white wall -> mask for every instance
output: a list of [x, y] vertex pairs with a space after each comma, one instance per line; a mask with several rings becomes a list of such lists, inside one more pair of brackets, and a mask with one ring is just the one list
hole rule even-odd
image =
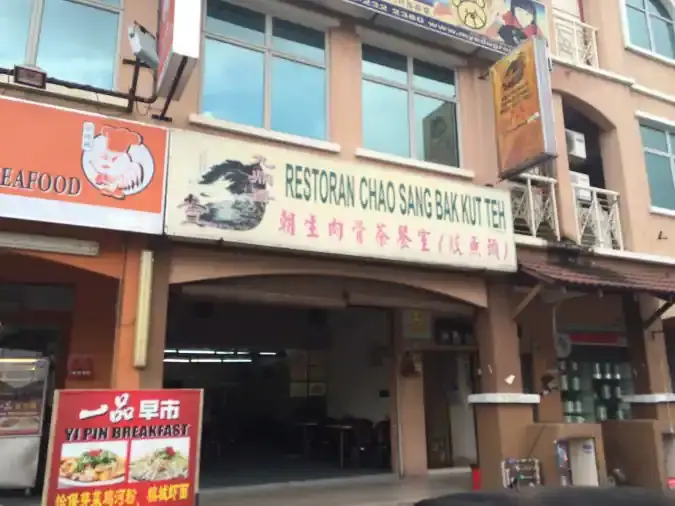
[[391, 394], [389, 383], [391, 362], [387, 358], [378, 365], [373, 364], [373, 354], [378, 347], [388, 346], [390, 339], [390, 331], [386, 311], [371, 309], [351, 308], [344, 311], [331, 312], [330, 321], [332, 340], [329, 358], [327, 362], [328, 402], [328, 415], [337, 418], [347, 415], [368, 419], [374, 422], [382, 420], [390, 415], [392, 398], [380, 398], [380, 391], [385, 390]]

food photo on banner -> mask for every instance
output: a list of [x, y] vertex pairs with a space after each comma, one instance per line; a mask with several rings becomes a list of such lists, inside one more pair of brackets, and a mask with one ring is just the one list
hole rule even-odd
[[344, 0], [350, 3], [359, 5], [373, 12], [407, 22], [479, 47], [502, 53], [507, 53], [529, 38], [536, 37], [548, 39], [548, 26], [545, 6], [536, 0]]
[[556, 145], [551, 80], [547, 44], [545, 40], [537, 37], [530, 39], [492, 66], [489, 73], [492, 87], [494, 106], [496, 140], [498, 155], [498, 168], [501, 179], [507, 179], [556, 157]]
[[201, 418], [203, 395], [202, 390], [163, 390], [123, 391], [93, 390], [65, 390], [56, 392], [50, 439], [48, 463], [42, 502], [46, 506], [134, 506], [144, 504], [165, 503], [180, 506], [190, 506], [196, 503], [201, 431]]

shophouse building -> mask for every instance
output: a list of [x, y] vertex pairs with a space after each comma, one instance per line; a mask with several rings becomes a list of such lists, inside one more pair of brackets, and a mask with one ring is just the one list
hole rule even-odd
[[[135, 22], [155, 34], [161, 14], [158, 0], [13, 0], [0, 11], [0, 168], [1, 324], [8, 337], [4, 347], [53, 356], [56, 388], [205, 387], [209, 421], [203, 479], [214, 484], [240, 483], [238, 476], [256, 476], [255, 483], [385, 470], [403, 476], [424, 475], [434, 468], [480, 466], [484, 487], [502, 487], [502, 462], [510, 458], [538, 458], [544, 484], [560, 483], [559, 451], [568, 452], [574, 484], [605, 484], [617, 467], [636, 485], [664, 487], [675, 473], [668, 311], [675, 300], [675, 105], [673, 5], [665, 0], [446, 0], [205, 0], [192, 5], [199, 42], [195, 68], [165, 112], [166, 96], [153, 102], [153, 70], [135, 67], [126, 31]], [[490, 66], [528, 37], [544, 37], [549, 45], [557, 158], [507, 180], [499, 179]], [[14, 65], [38, 66], [49, 77], [45, 89], [15, 83]], [[298, 434], [298, 448], [279, 448]], [[180, 10], [191, 2], [166, 2]]]

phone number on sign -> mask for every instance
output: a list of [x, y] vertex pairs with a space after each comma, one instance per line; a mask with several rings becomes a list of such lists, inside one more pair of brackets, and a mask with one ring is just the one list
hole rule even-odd
[[186, 500], [190, 498], [190, 484], [186, 483], [169, 485], [153, 486], [149, 488], [145, 497], [139, 497], [138, 490], [131, 488], [88, 492], [76, 492], [57, 495], [54, 506], [137, 506], [141, 504], [168, 503]]

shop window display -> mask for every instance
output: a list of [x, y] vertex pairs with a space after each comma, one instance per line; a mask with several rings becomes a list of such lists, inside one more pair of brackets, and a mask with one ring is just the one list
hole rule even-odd
[[633, 394], [634, 389], [632, 372], [627, 349], [619, 347], [583, 346], [575, 346], [571, 354], [564, 360], [559, 360], [560, 384], [561, 397], [565, 421], [569, 423], [591, 423], [609, 420], [621, 420], [630, 418], [630, 405], [623, 401], [623, 396]]

